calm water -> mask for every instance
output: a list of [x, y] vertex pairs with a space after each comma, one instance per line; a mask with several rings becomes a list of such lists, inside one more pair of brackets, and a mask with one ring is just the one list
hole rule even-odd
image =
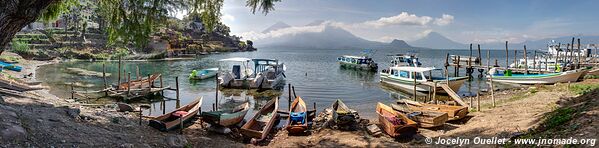
[[[138, 66], [142, 75], [146, 76], [151, 73], [162, 73], [165, 85], [175, 88], [175, 77], [179, 76], [181, 103], [174, 100], [166, 101], [166, 111], [172, 111], [178, 104], [183, 105], [200, 96], [204, 97], [202, 110], [207, 111], [212, 109], [212, 105], [215, 101], [215, 79], [192, 82], [187, 79], [191, 70], [222, 66], [217, 60], [225, 58], [237, 57], [260, 58], [273, 58], [278, 59], [287, 65], [286, 83], [295, 86], [296, 94], [304, 99], [311, 109], [315, 101], [319, 110], [329, 106], [336, 99], [342, 99], [347, 105], [358, 110], [363, 117], [374, 118], [375, 114], [374, 109], [377, 102], [392, 103], [398, 97], [411, 95], [393, 89], [380, 86], [378, 74], [374, 72], [369, 72], [340, 68], [336, 61], [337, 56], [345, 54], [357, 55], [362, 50], [324, 50], [302, 49], [261, 49], [255, 52], [224, 53], [199, 57], [194, 60], [143, 62], [124, 62], [124, 69], [128, 72], [132, 72], [131, 77], [135, 78], [135, 70]], [[98, 90], [103, 88], [103, 81], [101, 77], [85, 77], [66, 73], [66, 67], [75, 67], [102, 72], [102, 64], [106, 64], [106, 71], [113, 74], [108, 80], [109, 84], [117, 84], [117, 62], [65, 62], [59, 64], [47, 65], [40, 68], [37, 74], [38, 80], [42, 81], [47, 85], [52, 87], [51, 92], [62, 98], [70, 98], [70, 85], [65, 85], [76, 81], [82, 86], [86, 85], [90, 88], [80, 87], [75, 87], [75, 90]], [[242, 102], [247, 99], [254, 109], [258, 109], [271, 98], [281, 96], [280, 110], [287, 110], [288, 89], [274, 90], [260, 92], [240, 90], [223, 90], [219, 95], [219, 106], [229, 107]], [[424, 66], [434, 66], [442, 69], [446, 53], [464, 55], [470, 55], [470, 50], [418, 50], [418, 55]], [[458, 93], [462, 95], [474, 95], [479, 87], [486, 89], [487, 85], [476, 77], [479, 73], [475, 72], [473, 81], [464, 84]], [[373, 58], [378, 62], [381, 69], [387, 67], [390, 60], [386, 55], [396, 53], [415, 52], [404, 50], [377, 50]], [[499, 65], [505, 65], [505, 51], [499, 50], [491, 50], [492, 65], [494, 63], [493, 59], [498, 59]], [[151, 110], [143, 114], [157, 115], [162, 113], [161, 101], [153, 101]], [[109, 99], [81, 99], [93, 103], [114, 101]], [[168, 98], [175, 98], [175, 91], [166, 91], [164, 95]], [[487, 52], [485, 49], [482, 54], [484, 60]], [[141, 99], [136, 102], [144, 102], [148, 99]], [[466, 71], [462, 70], [459, 74], [464, 75]], [[434, 75], [442, 76], [442, 72]], [[453, 75], [452, 68], [449, 73]], [[247, 117], [253, 113], [249, 112]], [[473, 55], [477, 55], [476, 50]], [[486, 60], [482, 61], [486, 65]]]

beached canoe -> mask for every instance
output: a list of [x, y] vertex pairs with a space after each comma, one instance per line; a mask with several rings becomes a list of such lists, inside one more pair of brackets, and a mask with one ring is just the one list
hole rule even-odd
[[0, 88], [4, 88], [17, 91], [19, 92], [35, 90], [40, 90], [45, 88], [40, 86], [36, 86], [34, 85], [39, 85], [39, 83], [31, 83], [27, 82], [17, 79], [13, 79], [8, 77], [0, 76]]
[[166, 114], [156, 117], [151, 120], [150, 119], [149, 126], [150, 126], [157, 129], [161, 131], [167, 131], [173, 129], [177, 127], [183, 122], [189, 121], [191, 119], [200, 111], [200, 109], [202, 102], [203, 98], [199, 96], [199, 98], [186, 105]]
[[218, 68], [209, 68], [207, 69], [203, 69], [198, 71], [194, 70], [193, 69], [189, 77], [191, 79], [197, 80], [201, 80], [213, 77], [218, 73]]
[[250, 103], [246, 102], [242, 104], [237, 106], [231, 110], [216, 111], [204, 112], [201, 113], [202, 120], [212, 125], [217, 125], [226, 127], [229, 126], [235, 125], [239, 123], [243, 120], [249, 109], [249, 104]]
[[3, 67], [1, 68], [6, 69], [14, 71], [21, 72], [22, 68], [21, 66], [18, 66], [14, 64], [4, 62], [0, 61], [0, 67]]
[[147, 77], [145, 77], [138, 80], [131, 80], [131, 82], [122, 82], [122, 83], [118, 85], [118, 90], [127, 90], [129, 86], [129, 84], [131, 85], [131, 89], [142, 88], [147, 88], [151, 86], [149, 85], [154, 83], [153, 82], [157, 79], [161, 77], [161, 74], [154, 74]]
[[291, 108], [289, 114], [288, 121], [286, 126], [286, 130], [291, 134], [295, 134], [302, 133], [306, 132], [308, 129], [307, 112], [307, 108], [305, 103], [301, 97], [297, 96], [294, 100], [291, 105]]
[[428, 128], [436, 127], [441, 126], [448, 120], [448, 114], [444, 112], [426, 111], [413, 111], [406, 106], [407, 105], [399, 104], [391, 104], [391, 107], [395, 110], [401, 112], [405, 114], [411, 119], [417, 122], [419, 126], [419, 127]]
[[390, 107], [379, 102], [377, 104], [376, 111], [378, 115], [379, 121], [384, 131], [390, 136], [395, 138], [410, 137], [416, 134], [418, 129], [418, 124], [414, 121], [410, 119], [405, 115], [394, 110]]
[[505, 74], [499, 72], [494, 68], [489, 71], [490, 75], [486, 75], [489, 80], [492, 76], [493, 81], [498, 82], [506, 83], [525, 84], [550, 84], [559, 83], [576, 82], [583, 74], [587, 72], [587, 70], [577, 69], [579, 70], [572, 70], [563, 72], [544, 74], [509, 74], [511, 73]]
[[333, 113], [332, 111], [332, 116], [333, 122], [339, 126], [342, 126], [351, 124], [355, 122], [356, 122], [356, 114], [354, 114], [355, 111], [346, 106], [340, 99], [337, 99], [332, 105]]
[[415, 111], [426, 111], [443, 112], [447, 113], [448, 117], [448, 121], [457, 120], [464, 118], [469, 113], [468, 108], [469, 107], [462, 106], [458, 106], [446, 105], [436, 104], [422, 103], [405, 99], [396, 100], [398, 104], [406, 104], [410, 110]]
[[278, 113], [277, 115], [278, 107], [278, 99], [274, 98], [266, 103], [248, 122], [242, 126], [240, 130], [243, 135], [248, 138], [253, 138], [259, 141], [265, 139], [268, 134], [275, 125], [274, 125], [277, 119]]

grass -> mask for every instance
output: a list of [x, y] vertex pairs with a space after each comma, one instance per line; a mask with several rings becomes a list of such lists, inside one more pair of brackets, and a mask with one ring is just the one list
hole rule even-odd
[[587, 94], [588, 93], [596, 89], [599, 89], [599, 84], [575, 84], [570, 86], [570, 91], [571, 91], [576, 94], [581, 95]]
[[12, 44], [12, 51], [18, 54], [30, 54], [33, 52], [30, 49], [30, 48], [27, 42], [21, 41], [13, 41]]
[[18, 62], [21, 60], [18, 58], [13, 56], [1, 55], [0, 56], [0, 61], [9, 62]]
[[548, 114], [546, 121], [545, 119], [544, 126], [548, 129], [553, 129], [559, 126], [564, 124], [572, 119], [574, 114], [577, 111], [569, 107], [565, 107], [563, 108], [558, 108]]

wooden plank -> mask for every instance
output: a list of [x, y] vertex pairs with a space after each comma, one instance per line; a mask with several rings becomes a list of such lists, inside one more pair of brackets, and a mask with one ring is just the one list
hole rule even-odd
[[447, 84], [441, 84], [441, 86], [450, 97], [451, 95], [451, 98], [459, 104], [466, 107], [469, 107], [469, 105], [461, 99], [459, 95], [452, 90]]

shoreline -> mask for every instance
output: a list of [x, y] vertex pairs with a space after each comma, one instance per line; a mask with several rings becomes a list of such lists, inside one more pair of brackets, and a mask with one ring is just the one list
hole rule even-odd
[[[23, 146], [40, 145], [64, 147], [79, 146], [132, 147], [183, 147], [187, 146], [220, 147], [257, 147], [242, 142], [236, 134], [223, 135], [210, 132], [200, 120], [196, 120], [184, 130], [182, 136], [178, 131], [162, 132], [145, 125], [149, 122], [145, 118], [140, 126], [138, 112], [116, 112], [114, 104], [107, 104], [96, 106], [90, 106], [65, 98], [60, 98], [50, 93], [50, 89], [43, 89], [24, 93], [29, 97], [4, 96], [0, 101], [0, 118], [11, 123], [8, 129], [13, 132], [12, 141], [2, 142], [1, 146], [15, 147]], [[278, 147], [347, 147], [383, 147], [394, 146], [398, 147], [415, 146], [429, 146], [423, 140], [428, 137], [441, 138], [449, 138], [457, 136], [470, 139], [474, 136], [495, 136], [507, 137], [511, 134], [525, 132], [538, 126], [534, 121], [543, 118], [539, 115], [552, 111], [551, 105], [565, 98], [577, 97], [570, 92], [554, 91], [564, 89], [565, 84], [558, 84], [539, 87], [533, 85], [529, 87], [496, 91], [495, 95], [497, 108], [490, 107], [490, 96], [486, 93], [481, 96], [482, 111], [475, 111], [471, 108], [468, 120], [447, 123], [442, 128], [425, 129], [420, 127], [419, 134], [409, 141], [398, 141], [389, 137], [385, 134], [379, 137], [370, 136], [364, 129], [353, 131], [340, 131], [323, 128], [314, 130], [309, 136], [288, 136], [285, 130], [278, 128], [272, 131], [267, 142], [257, 146]], [[27, 69], [19, 74], [30, 72], [34, 73], [30, 79], [37, 80], [36, 72], [39, 67], [44, 65], [60, 63], [62, 61], [36, 61], [26, 60]], [[368, 120], [368, 124], [377, 124], [378, 120]], [[472, 97], [464, 97], [464, 101], [468, 102]], [[7, 113], [16, 115], [7, 117], [2, 115]], [[536, 92], [532, 94], [532, 86]], [[481, 127], [487, 130], [480, 131]], [[589, 83], [585, 81], [576, 83]], [[534, 98], [545, 98], [540, 100]]]

